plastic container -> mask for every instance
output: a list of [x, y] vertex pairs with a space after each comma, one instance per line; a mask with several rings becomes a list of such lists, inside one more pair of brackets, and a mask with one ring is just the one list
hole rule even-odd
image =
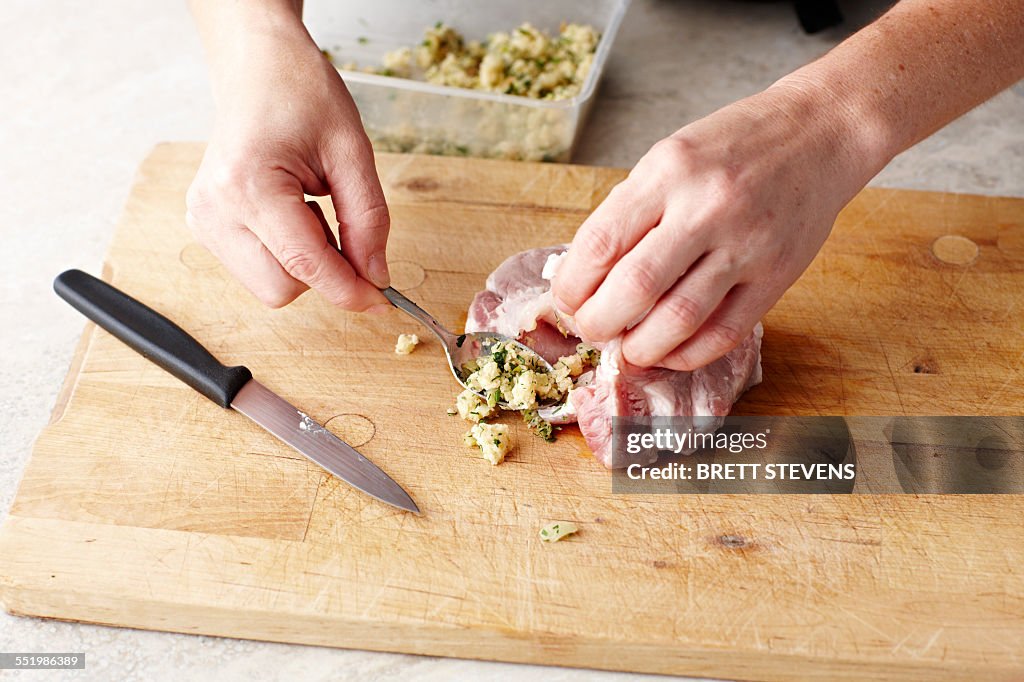
[[492, 3], [467, 0], [377, 0], [370, 2], [327, 0], [306, 0], [304, 18], [315, 41], [339, 64], [352, 61], [362, 66], [380, 65], [385, 52], [419, 44], [427, 28], [442, 20], [467, 38], [480, 40], [497, 31], [510, 31], [526, 22], [555, 35], [563, 21], [593, 25], [601, 34], [593, 64], [579, 95], [570, 99], [551, 101], [429, 84], [424, 82], [344, 70], [342, 74], [358, 107], [367, 131], [377, 150], [568, 162], [594, 100], [603, 69], [629, 0], [510, 0]]

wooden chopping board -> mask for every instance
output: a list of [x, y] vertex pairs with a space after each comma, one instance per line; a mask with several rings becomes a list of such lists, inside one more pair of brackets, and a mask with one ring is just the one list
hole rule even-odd
[[[425, 512], [421, 518], [386, 507], [333, 479], [238, 414], [218, 408], [89, 324], [50, 424], [41, 435], [0, 538], [0, 598], [11, 613], [161, 630], [460, 657], [748, 679], [1012, 679], [1024, 670], [1024, 504], [1020, 496], [620, 495], [573, 429], [548, 445], [517, 427], [518, 448], [503, 466], [493, 467], [459, 444], [466, 425], [444, 413], [457, 391], [432, 338], [407, 358], [391, 352], [397, 333], [423, 331], [398, 312], [379, 317], [344, 314], [309, 293], [284, 310], [264, 310], [192, 239], [183, 225], [184, 193], [202, 154], [199, 144], [164, 144], [145, 161], [113, 242], [104, 275], [114, 284], [175, 319], [228, 364], [245, 363], [261, 381], [353, 443], [407, 488]], [[1024, 403], [1024, 200], [867, 189], [844, 211], [822, 255], [765, 321], [764, 383], [746, 394], [736, 411], [767, 414], [1021, 414]], [[456, 327], [472, 295], [502, 258], [521, 249], [569, 240], [577, 226], [624, 172], [610, 169], [381, 154], [379, 166], [394, 217], [390, 251], [394, 284]], [[537, 528], [556, 518], [578, 522], [580, 535], [552, 546], [539, 543]]]

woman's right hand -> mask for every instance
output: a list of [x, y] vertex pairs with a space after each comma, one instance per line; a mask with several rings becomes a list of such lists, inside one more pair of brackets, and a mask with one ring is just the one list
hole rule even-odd
[[[310, 287], [329, 301], [347, 310], [363, 311], [379, 305], [391, 307], [377, 289], [390, 285], [385, 252], [390, 219], [375, 167], [373, 153], [356, 108], [338, 72], [319, 51], [289, 3], [241, 3], [242, 9], [226, 9], [218, 3], [193, 3], [198, 22], [207, 48], [217, 110], [215, 131], [187, 195], [187, 223], [199, 239], [254, 296], [270, 307], [284, 306]], [[319, 196], [330, 194], [339, 223], [338, 241], [304, 202], [304, 194]], [[223, 12], [242, 13], [224, 17]]]

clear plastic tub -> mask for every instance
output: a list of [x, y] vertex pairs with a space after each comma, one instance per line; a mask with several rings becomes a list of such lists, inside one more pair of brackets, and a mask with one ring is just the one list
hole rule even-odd
[[371, 2], [328, 0], [306, 0], [304, 18], [316, 43], [331, 53], [336, 63], [353, 61], [362, 66], [380, 65], [385, 52], [419, 44], [426, 29], [441, 20], [458, 30], [465, 38], [481, 40], [495, 31], [511, 31], [525, 21], [556, 35], [562, 21], [593, 25], [601, 34], [593, 64], [579, 95], [560, 101], [536, 100], [518, 96], [470, 90], [345, 70], [341, 72], [358, 106], [367, 131], [376, 149], [530, 160], [569, 161], [594, 99], [599, 81], [629, 0], [516, 0], [484, 2], [469, 0], [375, 0]]

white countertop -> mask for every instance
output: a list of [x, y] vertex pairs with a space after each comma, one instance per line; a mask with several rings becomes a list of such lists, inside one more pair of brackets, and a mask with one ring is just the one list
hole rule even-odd
[[[3, 103], [0, 222], [5, 246], [0, 284], [0, 402], [0, 430], [4, 450], [0, 460], [0, 519], [5, 518], [35, 438], [47, 420], [84, 323], [81, 317], [51, 294], [51, 281], [59, 271], [73, 266], [97, 273], [137, 166], [154, 144], [166, 140], [202, 140], [208, 136], [212, 110], [201, 52], [182, 0], [158, 3], [111, 0], [70, 5], [56, 0], [7, 0], [0, 24], [0, 99]], [[578, 163], [629, 166], [657, 139], [722, 105], [763, 88], [778, 77], [823, 52], [843, 36], [840, 31], [807, 37], [800, 32], [790, 5], [698, 0], [635, 0], [616, 42], [602, 91], [576, 158]], [[137, 631], [12, 617], [0, 612], [0, 652], [84, 651], [89, 668], [66, 676], [81, 679], [302, 680], [530, 680], [625, 680], [640, 676], [284, 645]], [[881, 186], [1024, 196], [1024, 84], [1020, 84], [895, 160], [873, 183]], [[865, 2], [858, 12], [866, 16], [883, 4]]]

